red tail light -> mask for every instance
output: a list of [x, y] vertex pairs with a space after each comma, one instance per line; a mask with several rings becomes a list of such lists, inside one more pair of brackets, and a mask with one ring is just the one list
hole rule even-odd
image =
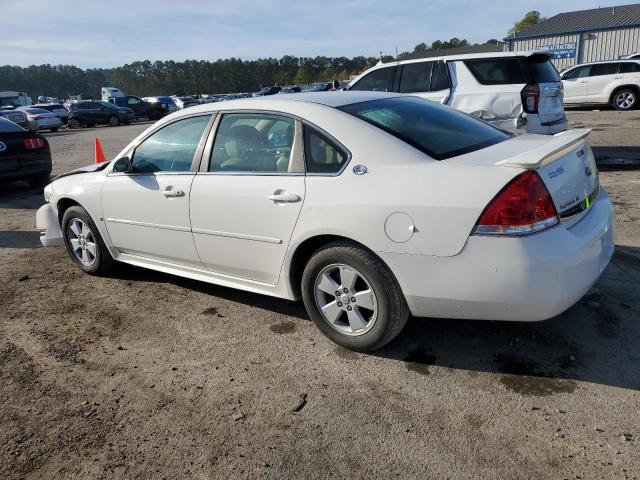
[[523, 107], [526, 113], [538, 113], [538, 109], [540, 93], [539, 84], [529, 84], [524, 87], [521, 94]]
[[24, 146], [27, 150], [31, 150], [43, 148], [47, 145], [44, 139], [39, 137], [35, 137], [33, 138], [26, 138], [23, 140]]
[[549, 193], [541, 178], [535, 171], [530, 170], [521, 174], [515, 178], [497, 194], [485, 209], [477, 223], [473, 233], [477, 235], [498, 235], [511, 236], [526, 235], [537, 232], [557, 224], [558, 220], [556, 209]]

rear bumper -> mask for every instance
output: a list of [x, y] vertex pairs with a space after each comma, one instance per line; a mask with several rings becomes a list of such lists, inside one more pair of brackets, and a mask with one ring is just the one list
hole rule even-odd
[[53, 204], [47, 203], [38, 209], [36, 216], [36, 225], [39, 230], [41, 230], [40, 236], [40, 240], [43, 246], [47, 247], [54, 246], [60, 246], [64, 245], [61, 229], [59, 223], [58, 214], [57, 210]]
[[610, 261], [614, 248], [614, 220], [612, 204], [603, 188], [589, 214], [569, 229], [561, 224], [538, 234], [522, 238], [498, 238], [470, 236], [461, 254], [448, 257], [379, 253], [398, 278], [412, 314], [416, 316], [486, 320], [537, 321], [554, 317], [573, 305], [591, 288]]
[[52, 165], [48, 151], [45, 153], [39, 153], [30, 155], [18, 156], [12, 156], [2, 159], [2, 164], [0, 164], [0, 180], [5, 181], [11, 181], [35, 176], [44, 175], [51, 173]]
[[568, 129], [568, 120], [565, 114], [564, 118], [548, 124], [544, 124], [540, 123], [539, 115], [527, 115], [527, 123], [524, 128], [528, 134], [541, 134], [552, 135], [564, 131]]

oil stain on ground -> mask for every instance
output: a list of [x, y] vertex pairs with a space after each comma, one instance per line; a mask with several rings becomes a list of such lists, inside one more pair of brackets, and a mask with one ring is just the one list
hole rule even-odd
[[278, 323], [269, 326], [270, 330], [278, 334], [283, 334], [294, 333], [296, 330], [296, 323], [292, 321], [287, 321]]
[[435, 365], [436, 357], [435, 355], [427, 353], [424, 349], [410, 350], [405, 360], [404, 358], [406, 368], [411, 371], [424, 375], [430, 375], [430, 366]]
[[509, 354], [498, 354], [495, 358], [495, 363], [500, 373], [503, 373], [500, 378], [500, 382], [508, 389], [525, 396], [547, 396], [559, 393], [573, 393], [578, 385], [574, 381], [557, 379], [545, 374], [537, 363], [529, 359]]

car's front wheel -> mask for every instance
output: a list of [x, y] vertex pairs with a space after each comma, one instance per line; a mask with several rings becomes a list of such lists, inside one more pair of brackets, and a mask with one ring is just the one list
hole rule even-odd
[[349, 349], [359, 351], [371, 351], [381, 348], [397, 336], [403, 330], [408, 318], [408, 308], [396, 279], [386, 265], [377, 257], [361, 246], [346, 242], [334, 242], [317, 251], [311, 258], [304, 269], [301, 286], [303, 299], [307, 312], [321, 331], [334, 342]]
[[70, 256], [80, 269], [89, 274], [102, 275], [107, 273], [113, 269], [115, 263], [104, 242], [95, 224], [85, 209], [79, 206], [73, 206], [65, 211], [62, 221], [62, 229], [65, 245]]
[[119, 125], [120, 122], [117, 116], [110, 116], [108, 120], [108, 122], [111, 127], [115, 127]]
[[71, 129], [77, 129], [81, 128], [82, 125], [81, 124], [77, 119], [73, 118], [68, 120], [68, 128]]
[[618, 110], [625, 111], [634, 109], [637, 104], [638, 98], [637, 93], [632, 89], [626, 88], [618, 91], [614, 94], [613, 99], [613, 107]]

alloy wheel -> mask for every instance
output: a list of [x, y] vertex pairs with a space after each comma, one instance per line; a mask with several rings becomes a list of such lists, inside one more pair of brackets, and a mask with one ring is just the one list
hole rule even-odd
[[342, 264], [333, 264], [322, 269], [316, 278], [314, 292], [316, 304], [324, 320], [333, 328], [343, 334], [353, 336], [365, 334], [374, 326], [378, 313], [378, 304], [376, 296], [370, 284], [361, 272], [350, 266]]
[[87, 224], [77, 218], [72, 218], [67, 227], [68, 233], [68, 237], [73, 253], [78, 261], [83, 265], [90, 267], [95, 263], [97, 254], [97, 245], [93, 233]]
[[635, 97], [633, 93], [629, 91], [624, 91], [616, 95], [615, 101], [618, 108], [623, 109], [630, 109], [634, 105], [635, 101]]

